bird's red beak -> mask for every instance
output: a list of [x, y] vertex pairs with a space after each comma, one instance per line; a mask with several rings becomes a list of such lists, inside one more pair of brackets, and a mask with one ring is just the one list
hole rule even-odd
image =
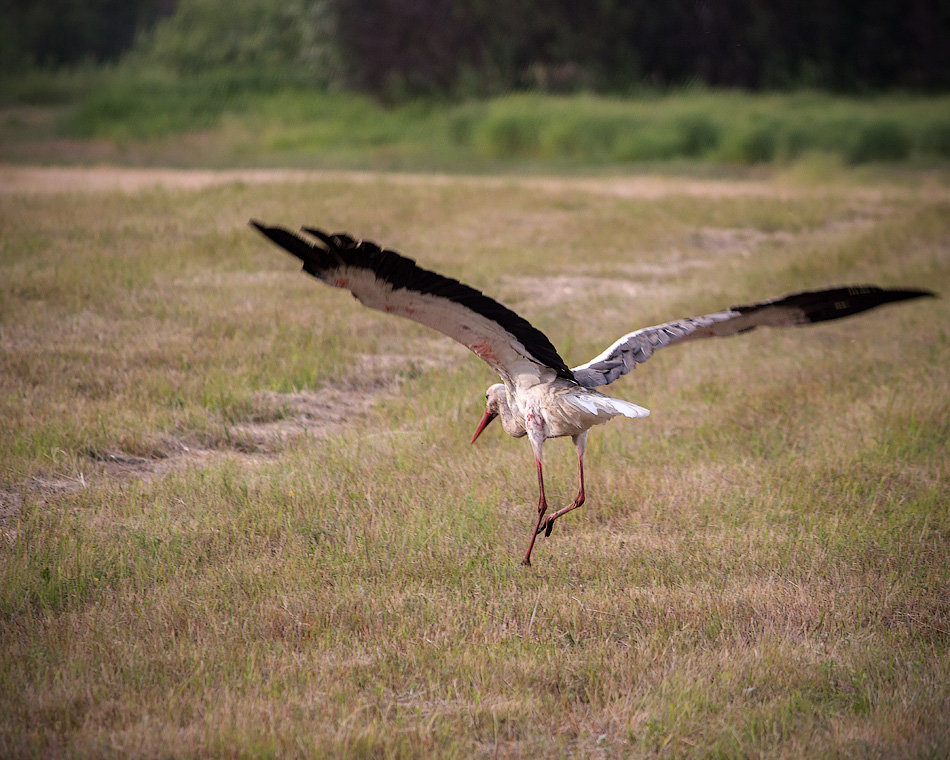
[[497, 416], [497, 414], [486, 410], [477, 427], [471, 440], [471, 443], [474, 444], [476, 440], [489, 423]]

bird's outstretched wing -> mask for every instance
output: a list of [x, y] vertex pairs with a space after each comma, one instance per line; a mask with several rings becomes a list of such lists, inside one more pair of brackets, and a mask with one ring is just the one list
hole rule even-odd
[[587, 363], [571, 369], [577, 382], [586, 387], [595, 387], [611, 383], [651, 357], [656, 350], [697, 338], [726, 337], [749, 331], [761, 326], [778, 327], [802, 325], [846, 317], [887, 303], [934, 295], [931, 291], [883, 289], [875, 286], [854, 286], [826, 290], [802, 292], [772, 300], [744, 306], [735, 306], [727, 310], [703, 316], [688, 318], [638, 330], [623, 336], [602, 353]]
[[356, 241], [345, 233], [329, 234], [314, 228], [301, 228], [306, 237], [281, 227], [267, 226], [252, 220], [251, 224], [274, 243], [301, 259], [304, 270], [329, 285], [347, 289], [364, 305], [388, 313], [407, 318], [439, 331], [466, 346], [487, 363], [507, 382], [533, 384], [545, 375], [572, 378], [571, 371], [546, 336], [517, 314], [470, 286], [420, 267], [411, 259], [367, 241]]

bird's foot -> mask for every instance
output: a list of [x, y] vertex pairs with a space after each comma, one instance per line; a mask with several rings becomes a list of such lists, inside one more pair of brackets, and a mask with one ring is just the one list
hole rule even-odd
[[540, 535], [543, 531], [545, 537], [549, 537], [551, 534], [555, 520], [555, 516], [551, 515], [540, 522], [536, 531], [536, 535]]

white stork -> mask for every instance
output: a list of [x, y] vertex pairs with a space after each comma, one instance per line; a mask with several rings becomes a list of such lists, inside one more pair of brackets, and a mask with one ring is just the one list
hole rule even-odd
[[[503, 382], [487, 388], [486, 410], [473, 435], [472, 444], [494, 418], [500, 416], [504, 430], [513, 437], [527, 436], [534, 451], [539, 490], [538, 514], [522, 564], [528, 565], [536, 536], [551, 533], [555, 520], [584, 503], [583, 457], [589, 428], [619, 415], [634, 418], [648, 416], [648, 410], [627, 401], [613, 399], [593, 389], [612, 382], [648, 359], [657, 349], [698, 338], [731, 336], [762, 326], [778, 327], [805, 324], [846, 317], [886, 303], [935, 295], [927, 290], [893, 290], [870, 286], [848, 287], [798, 293], [781, 298], [645, 328], [626, 334], [588, 363], [570, 369], [546, 336], [513, 311], [463, 283], [417, 266], [413, 260], [369, 242], [304, 226], [300, 233], [251, 221], [256, 230], [303, 261], [303, 270], [329, 285], [346, 289], [365, 306], [416, 321], [449, 336], [467, 347], [499, 374]], [[579, 493], [571, 504], [548, 515], [542, 471], [542, 447], [545, 439], [570, 435], [578, 453]]]

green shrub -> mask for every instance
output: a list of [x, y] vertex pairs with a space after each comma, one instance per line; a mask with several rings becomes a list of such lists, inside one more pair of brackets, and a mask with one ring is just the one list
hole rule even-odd
[[539, 150], [540, 132], [545, 120], [532, 99], [516, 98], [502, 98], [492, 103], [487, 113], [472, 128], [472, 139], [475, 149], [483, 155], [492, 158], [508, 158], [536, 156]]
[[906, 159], [909, 155], [911, 150], [911, 141], [906, 131], [897, 123], [893, 121], [874, 121], [861, 128], [848, 154], [849, 161], [853, 164], [864, 163], [874, 161], [898, 161]]
[[950, 157], [950, 121], [937, 121], [926, 126], [921, 136], [920, 143], [921, 150], [926, 153], [933, 154], [945, 158]]
[[781, 152], [784, 158], [789, 159], [796, 159], [809, 151], [815, 147], [815, 142], [808, 130], [801, 127], [794, 127], [783, 131], [781, 143]]
[[680, 119], [677, 126], [680, 136], [682, 154], [689, 157], [700, 157], [713, 150], [718, 146], [720, 138], [720, 129], [709, 117], [702, 115], [693, 115]]
[[617, 135], [624, 131], [622, 124], [613, 116], [593, 110], [586, 113], [583, 110], [576, 114], [553, 114], [544, 119], [540, 127], [539, 144], [541, 156], [548, 158], [569, 158], [602, 159], [612, 156]]
[[614, 158], [619, 161], [626, 162], [669, 160], [682, 154], [682, 145], [680, 137], [675, 131], [663, 128], [643, 128], [629, 131], [618, 137], [614, 147]]
[[776, 158], [779, 146], [780, 128], [776, 122], [757, 122], [750, 125], [740, 125], [738, 129], [732, 130], [727, 136], [716, 155], [717, 158], [730, 162], [751, 165], [770, 162]]
[[740, 143], [741, 156], [743, 161], [748, 164], [755, 164], [772, 162], [777, 152], [779, 127], [771, 123], [756, 126], [749, 130], [743, 137]]
[[98, 91], [112, 76], [112, 69], [107, 67], [82, 66], [77, 68], [60, 70], [30, 69], [19, 71], [0, 71], [0, 104], [6, 105], [55, 106], [71, 104]]

